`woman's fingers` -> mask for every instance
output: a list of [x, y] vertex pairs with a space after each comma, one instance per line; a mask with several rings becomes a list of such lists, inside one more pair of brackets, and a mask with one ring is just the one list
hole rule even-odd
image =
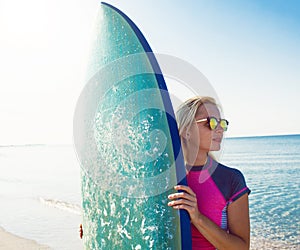
[[172, 206], [175, 207], [173, 206], [184, 205], [191, 206], [191, 207], [195, 205], [195, 202], [190, 201], [185, 199], [178, 199], [180, 200], [175, 200], [168, 203], [168, 206]]
[[179, 191], [184, 191], [182, 192], [174, 193], [169, 195], [168, 197], [170, 200], [179, 199], [185, 199], [190, 200], [194, 202], [197, 202], [195, 193], [188, 187], [186, 186], [175, 186], [174, 188]]
[[190, 210], [190, 208], [196, 207], [197, 209], [197, 201], [196, 196], [192, 190], [189, 187], [185, 186], [175, 186], [175, 189], [185, 191], [171, 194], [167, 197], [171, 200], [168, 204], [168, 206], [172, 206], [174, 208], [185, 209]]
[[173, 188], [178, 191], [180, 191], [178, 193], [174, 193], [169, 195], [168, 197], [171, 201], [167, 205], [170, 206], [175, 209], [183, 209], [187, 211], [189, 213], [192, 224], [194, 222], [199, 215], [199, 212], [198, 207], [196, 194], [192, 191], [192, 189], [187, 186], [182, 185], [178, 185]]
[[174, 193], [169, 195], [168, 197], [170, 200], [174, 200], [183, 199], [188, 200], [194, 202], [196, 202], [196, 197], [193, 196], [187, 193], [183, 192], [178, 192], [180, 193]]
[[83, 234], [82, 224], [80, 224], [79, 228], [80, 226], [79, 231], [79, 235], [82, 240]]
[[170, 206], [175, 209], [182, 209], [186, 210], [189, 214], [191, 219], [191, 221], [195, 221], [193, 220], [198, 216], [199, 212], [198, 208], [195, 202], [187, 201], [189, 200], [179, 199], [181, 200], [172, 201], [168, 203], [168, 206]]
[[182, 185], [178, 185], [174, 187], [174, 189], [179, 191], [180, 190], [184, 191], [195, 197], [196, 197], [196, 195], [190, 187]]

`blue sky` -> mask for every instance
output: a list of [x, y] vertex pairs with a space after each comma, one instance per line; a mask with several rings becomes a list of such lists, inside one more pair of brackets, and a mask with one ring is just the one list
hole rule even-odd
[[[197, 67], [208, 79], [216, 91], [223, 106], [225, 115], [231, 121], [228, 136], [243, 136], [300, 133], [300, 124], [298, 96], [300, 92], [300, 1], [257, 0], [225, 1], [196, 1], [162, 0], [142, 1], [135, 0], [121, 1], [108, 1], [119, 8], [129, 16], [143, 32], [154, 52], [167, 54], [181, 58]], [[1, 55], [0, 82], [0, 144], [47, 143], [72, 143], [72, 122], [75, 105], [80, 92], [84, 85], [84, 77], [88, 48], [93, 25], [99, 4], [99, 1], [67, 0], [62, 1], [38, 0], [17, 1], [0, 0], [0, 51]]]

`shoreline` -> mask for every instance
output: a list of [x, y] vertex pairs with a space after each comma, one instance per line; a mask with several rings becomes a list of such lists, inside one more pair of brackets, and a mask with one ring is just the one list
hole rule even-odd
[[24, 238], [21, 237], [6, 231], [1, 227], [0, 228], [0, 250], [18, 250], [22, 249], [39, 250], [50, 250], [51, 248], [45, 245], [38, 244], [36, 241]]
[[[0, 250], [18, 250], [22, 249], [27, 250], [25, 249], [36, 250], [50, 250], [52, 249], [48, 246], [40, 244], [33, 240], [24, 238], [16, 235], [12, 233], [5, 231], [1, 226], [0, 229]], [[261, 238], [252, 236], [251, 239], [251, 244], [250, 249], [253, 250], [269, 249], [276, 250], [280, 250], [287, 249], [291, 250], [293, 249], [297, 250], [297, 244], [292, 244], [292, 245], [274, 241], [268, 240]]]

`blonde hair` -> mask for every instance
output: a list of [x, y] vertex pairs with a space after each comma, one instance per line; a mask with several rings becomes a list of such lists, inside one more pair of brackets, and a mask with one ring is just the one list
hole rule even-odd
[[211, 97], [206, 96], [202, 97], [201, 96], [197, 96], [187, 100], [182, 104], [179, 107], [176, 113], [176, 117], [180, 138], [186, 128], [188, 131], [194, 121], [198, 108], [202, 105], [207, 103], [212, 104], [218, 106], [215, 99]]

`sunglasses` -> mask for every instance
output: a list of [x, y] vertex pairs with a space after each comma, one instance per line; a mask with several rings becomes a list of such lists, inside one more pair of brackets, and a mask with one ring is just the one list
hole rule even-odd
[[229, 120], [223, 119], [218, 120], [217, 118], [213, 117], [208, 117], [203, 119], [197, 120], [194, 122], [198, 123], [207, 121], [209, 126], [211, 130], [215, 130], [220, 123], [221, 128], [225, 131], [227, 131], [229, 122], [227, 121]]

